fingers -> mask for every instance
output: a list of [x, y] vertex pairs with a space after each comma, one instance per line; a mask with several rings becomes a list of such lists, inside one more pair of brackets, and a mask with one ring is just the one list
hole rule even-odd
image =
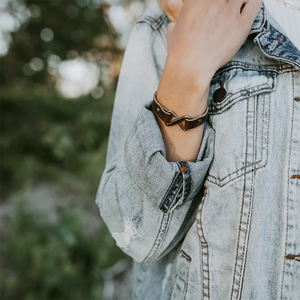
[[245, 18], [245, 21], [253, 22], [258, 13], [260, 9], [262, 4], [262, 0], [248, 0], [245, 4], [241, 12], [242, 17]]

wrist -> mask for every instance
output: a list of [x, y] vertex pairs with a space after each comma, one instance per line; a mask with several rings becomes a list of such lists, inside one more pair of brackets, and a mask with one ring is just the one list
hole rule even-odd
[[157, 92], [157, 100], [163, 105], [173, 110], [177, 115], [186, 115], [195, 116], [203, 113], [206, 108], [209, 89], [212, 76], [204, 74], [201, 76], [193, 76], [174, 65], [166, 64], [165, 68], [162, 75]]
[[164, 70], [165, 73], [171, 74], [173, 72], [179, 76], [188, 78], [193, 84], [200, 86], [205, 86], [209, 85], [215, 73], [218, 69], [214, 64], [208, 61], [200, 62], [200, 56], [197, 60], [191, 56], [183, 57], [174, 56], [168, 55]]

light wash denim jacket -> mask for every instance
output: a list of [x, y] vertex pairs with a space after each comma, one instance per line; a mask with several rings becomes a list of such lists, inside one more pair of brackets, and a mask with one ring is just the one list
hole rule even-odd
[[[211, 82], [209, 101], [209, 120], [205, 126], [203, 140], [196, 162], [168, 162], [161, 132], [149, 105], [158, 85], [167, 58], [166, 30], [169, 19], [155, 2], [136, 23], [127, 46], [117, 88], [109, 141], [106, 167], [101, 180], [96, 199], [102, 217], [120, 248], [134, 259], [133, 299], [149, 300], [252, 299], [300, 299], [300, 70], [300, 52], [283, 33], [279, 26], [262, 6], [254, 22], [248, 38], [232, 60], [216, 72]], [[221, 79], [227, 92], [224, 101], [214, 103], [212, 95], [220, 86]]]

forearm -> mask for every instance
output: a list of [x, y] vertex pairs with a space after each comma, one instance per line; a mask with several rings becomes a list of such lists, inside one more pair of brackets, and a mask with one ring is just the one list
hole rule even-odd
[[[186, 163], [172, 162], [166, 161], [166, 151], [161, 131], [150, 108], [150, 100], [159, 83], [161, 76], [157, 69], [157, 61], [160, 61], [160, 54], [153, 51], [159, 47], [154, 47], [155, 43], [160, 41], [158, 37], [147, 23], [137, 23], [134, 28], [125, 53], [116, 94], [110, 134], [106, 166], [98, 191], [96, 201], [100, 208], [100, 212], [103, 219], [117, 243], [125, 252], [136, 260], [149, 262], [158, 259], [177, 245], [190, 226], [199, 200], [196, 196], [203, 185], [207, 171], [213, 158], [214, 148], [214, 130], [206, 122], [200, 149], [196, 161]], [[132, 68], [133, 63], [136, 67]]]

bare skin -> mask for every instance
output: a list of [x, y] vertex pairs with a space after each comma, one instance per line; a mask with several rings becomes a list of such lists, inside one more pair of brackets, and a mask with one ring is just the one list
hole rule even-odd
[[176, 23], [184, 1], [182, 0], [157, 0], [157, 2], [159, 5], [163, 10], [171, 21], [172, 22]]
[[[168, 26], [166, 37], [167, 41], [168, 55], [165, 67], [162, 74], [157, 92], [157, 99], [165, 107], [175, 112], [177, 116], [188, 115], [195, 118], [206, 110], [210, 82], [216, 71], [232, 59], [248, 36], [252, 24], [261, 6], [261, 0], [249, 0], [240, 12], [245, 0], [185, 0], [183, 3], [177, 0], [156, 0], [172, 21]], [[168, 127], [157, 117], [165, 143], [168, 161], [195, 161], [202, 141], [204, 125], [183, 132], [178, 125]]]

